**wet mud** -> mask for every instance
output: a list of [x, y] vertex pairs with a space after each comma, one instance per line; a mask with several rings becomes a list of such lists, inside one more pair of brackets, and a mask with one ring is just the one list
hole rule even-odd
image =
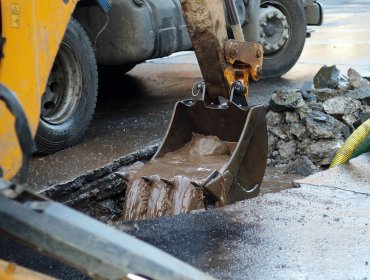
[[224, 142], [214, 136], [205, 136], [194, 134], [192, 139], [183, 147], [173, 152], [168, 153], [163, 157], [154, 159], [145, 164], [136, 163], [131, 167], [127, 169], [123, 176], [127, 182], [126, 196], [123, 219], [129, 221], [155, 218], [170, 215], [174, 215], [182, 213], [189, 213], [191, 210], [207, 208], [207, 198], [205, 194], [203, 186], [206, 180], [213, 172], [221, 170], [224, 165], [228, 162], [236, 146], [236, 143], [228, 142]]

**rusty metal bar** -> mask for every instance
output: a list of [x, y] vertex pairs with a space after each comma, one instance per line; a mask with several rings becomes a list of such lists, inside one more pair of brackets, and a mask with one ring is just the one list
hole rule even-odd
[[127, 279], [129, 275], [140, 275], [146, 278], [159, 280], [186, 279], [200, 279], [209, 280], [214, 279], [164, 252], [148, 244], [121, 232], [63, 205], [43, 198], [29, 191], [25, 191], [14, 200], [5, 194], [13, 190], [14, 186], [0, 179], [0, 231], [30, 245], [40, 252], [50, 255], [85, 272], [94, 279]]

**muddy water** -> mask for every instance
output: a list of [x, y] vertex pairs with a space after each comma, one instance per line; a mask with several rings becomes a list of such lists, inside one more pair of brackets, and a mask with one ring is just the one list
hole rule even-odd
[[287, 189], [293, 188], [293, 182], [295, 181], [303, 178], [303, 176], [295, 174], [286, 174], [284, 168], [274, 167], [267, 167], [266, 170], [260, 190], [260, 196], [269, 193], [276, 193], [281, 191]]
[[230, 157], [236, 146], [236, 143], [224, 142], [213, 136], [208, 136], [194, 135], [191, 141], [187, 143], [184, 147], [178, 150], [167, 154], [163, 157], [152, 160], [143, 166], [135, 165], [127, 171], [128, 187], [126, 193], [126, 198], [124, 216], [124, 220], [135, 220], [155, 218], [167, 215], [174, 215], [182, 213], [187, 213], [191, 210], [205, 208], [204, 196], [202, 186], [206, 178], [212, 174], [215, 170], [219, 170], [229, 161]]

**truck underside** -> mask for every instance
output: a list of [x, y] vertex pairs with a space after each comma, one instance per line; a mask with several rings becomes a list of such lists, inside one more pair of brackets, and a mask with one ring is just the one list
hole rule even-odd
[[[129, 65], [141, 63], [149, 59], [160, 58], [181, 51], [190, 50], [192, 45], [183, 16], [180, 0], [137, 1], [113, 0], [111, 9], [107, 16], [98, 6], [85, 6], [83, 0], [74, 13], [75, 18], [80, 22], [88, 34], [94, 45], [98, 65]], [[289, 1], [294, 5], [280, 1], [266, 1], [261, 1], [262, 8], [260, 18], [265, 20], [261, 27], [266, 23], [266, 17], [271, 22], [268, 33], [261, 30], [261, 38], [267, 34], [272, 38], [271, 48], [281, 40], [284, 45], [288, 39], [280, 38], [282, 34], [290, 36], [298, 35], [303, 30], [294, 30], [294, 26], [298, 24], [297, 19], [293, 18], [291, 7], [301, 10], [299, 21], [304, 25], [320, 25], [322, 21], [322, 13], [321, 6], [313, 0], [300, 1]], [[247, 13], [249, 1], [241, 0], [235, 0], [240, 22], [245, 32], [252, 16]], [[284, 32], [280, 28], [290, 29]], [[301, 35], [306, 36], [305, 29]], [[275, 52], [283, 46], [278, 46]], [[230, 23], [228, 23], [230, 33]], [[265, 40], [267, 44], [270, 40]], [[269, 10], [265, 11], [268, 6]]]
[[[178, 52], [193, 49], [179, 0], [139, 1], [113, 0], [111, 9], [107, 13], [92, 1], [84, 0], [79, 2], [68, 27], [42, 99], [40, 124], [36, 136], [37, 152], [42, 153], [52, 153], [75, 144], [82, 138], [93, 116], [97, 98], [99, 76], [110, 75], [123, 75], [138, 64], [150, 59], [160, 58]], [[320, 25], [322, 21], [322, 10], [320, 4], [313, 0], [300, 1], [278, 0], [268, 0], [258, 1], [260, 9], [250, 13], [250, 1], [236, 0], [235, 5], [244, 36], [255, 35], [255, 40], [262, 44], [264, 52], [264, 66], [262, 70], [262, 78], [279, 77], [291, 69], [299, 58], [304, 46], [306, 37], [310, 35], [306, 25]], [[230, 22], [230, 18], [226, 17], [228, 37], [233, 38]], [[259, 25], [250, 24], [257, 21]]]

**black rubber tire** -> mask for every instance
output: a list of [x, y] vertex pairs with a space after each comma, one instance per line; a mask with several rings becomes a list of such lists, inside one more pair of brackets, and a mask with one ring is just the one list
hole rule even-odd
[[[305, 44], [307, 29], [306, 16], [303, 4], [301, 0], [262, 0], [261, 5], [268, 3], [279, 9], [286, 16], [291, 29], [290, 33], [290, 37], [282, 49], [273, 54], [264, 55], [264, 61], [263, 65], [262, 78], [273, 78], [280, 77], [289, 71], [297, 62], [301, 54]], [[283, 6], [286, 9], [282, 9]]]
[[90, 123], [94, 113], [97, 99], [98, 89], [98, 76], [96, 60], [93, 48], [88, 36], [81, 25], [73, 18], [71, 18], [64, 36], [62, 43], [66, 44], [73, 53], [76, 62], [75, 67], [79, 67], [81, 76], [80, 78], [81, 84], [79, 92], [79, 100], [75, 102], [75, 109], [66, 120], [61, 123], [56, 124], [47, 122], [41, 116], [35, 139], [37, 149], [37, 153], [48, 154], [64, 149], [74, 144], [80, 140], [86, 131]]

